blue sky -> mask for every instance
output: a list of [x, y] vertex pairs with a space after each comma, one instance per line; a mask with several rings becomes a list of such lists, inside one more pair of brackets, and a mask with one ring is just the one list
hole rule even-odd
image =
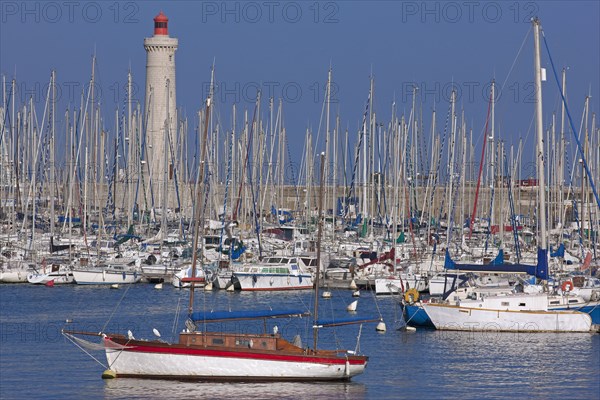
[[[122, 107], [127, 71], [130, 67], [140, 88], [139, 99], [143, 100], [145, 65], [144, 37], [152, 36], [153, 17], [162, 9], [169, 18], [169, 34], [180, 39], [177, 54], [177, 105], [192, 119], [205, 97], [211, 64], [216, 60], [216, 80], [222, 92], [217, 95], [223, 128], [230, 129], [231, 104], [239, 101], [238, 112], [247, 107], [252, 113], [255, 88], [262, 87], [264, 97], [283, 98], [285, 121], [291, 148], [299, 156], [307, 127], [318, 128], [328, 68], [332, 65], [336, 91], [333, 110], [339, 110], [343, 128], [348, 127], [352, 140], [362, 117], [371, 73], [375, 76], [375, 107], [380, 121], [388, 124], [393, 98], [400, 112], [409, 112], [411, 101], [409, 94], [414, 81], [421, 88], [426, 131], [433, 106], [445, 117], [451, 86], [459, 89], [459, 110], [463, 109], [475, 136], [479, 136], [485, 123], [488, 83], [494, 76], [499, 85], [506, 82], [503, 95], [498, 101], [496, 118], [498, 134], [511, 144], [523, 136], [533, 146], [533, 133], [528, 134], [534, 106], [529, 101], [533, 69], [531, 32], [518, 58], [517, 54], [531, 26], [529, 17], [539, 16], [558, 68], [569, 67], [567, 88], [572, 112], [578, 126], [585, 95], [592, 94], [591, 111], [598, 111], [597, 97], [600, 93], [600, 3], [596, 1], [470, 2], [366, 1], [309, 2], [293, 1], [223, 2], [219, 1], [129, 2], [36, 2], [2, 1], [0, 20], [0, 72], [10, 80], [15, 73], [22, 92], [35, 94], [40, 114], [51, 69], [56, 69], [63, 96], [60, 106], [78, 105], [81, 90], [89, 81], [93, 51], [98, 57], [98, 84], [102, 92], [102, 106], [106, 128], [112, 130], [114, 109]], [[545, 51], [542, 56], [549, 78], [544, 87], [545, 124], [560, 104]]]

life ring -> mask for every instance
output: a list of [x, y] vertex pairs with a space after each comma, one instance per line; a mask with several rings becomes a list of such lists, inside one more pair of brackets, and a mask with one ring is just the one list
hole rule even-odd
[[414, 288], [410, 288], [412, 289], [408, 289], [404, 294], [404, 299], [406, 302], [411, 304], [419, 300], [419, 292]]
[[561, 288], [563, 292], [565, 292], [573, 290], [574, 286], [572, 282], [570, 281], [566, 281], [562, 283]]

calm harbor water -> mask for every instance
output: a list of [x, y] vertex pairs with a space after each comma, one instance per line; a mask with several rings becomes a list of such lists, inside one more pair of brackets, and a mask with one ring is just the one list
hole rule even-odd
[[[208, 383], [129, 379], [102, 380], [100, 376], [105, 368], [64, 339], [60, 333], [61, 328], [125, 333], [130, 329], [138, 338], [153, 338], [152, 328], [157, 328], [166, 341], [182, 328], [187, 308], [189, 291], [175, 289], [166, 283], [163, 290], [155, 290], [152, 285], [140, 284], [113, 290], [107, 287], [58, 286], [51, 287], [24, 285], [0, 285], [0, 399], [43, 398], [71, 399], [90, 398], [126, 399], [169, 398], [347, 399], [447, 398], [452, 399], [511, 398], [546, 399], [551, 398], [600, 399], [600, 334], [514, 334], [447, 332], [420, 330], [415, 333], [396, 331], [401, 311], [393, 298], [375, 298], [369, 293], [363, 292], [358, 304], [358, 315], [383, 316], [389, 330], [384, 334], [375, 332], [375, 324], [342, 327], [320, 333], [320, 348], [332, 348], [337, 344], [353, 350], [360, 332], [360, 351], [371, 358], [365, 373], [346, 383]], [[198, 291], [196, 308], [209, 310], [311, 307], [312, 297], [309, 291], [290, 293], [235, 293]], [[345, 316], [345, 307], [353, 300], [349, 291], [334, 292], [332, 300], [320, 300], [322, 316]], [[299, 333], [304, 343], [313, 343], [307, 320], [277, 320], [278, 329], [289, 339]], [[243, 331], [252, 330], [263, 324], [240, 324], [227, 327]], [[103, 353], [93, 352], [100, 362], [106, 363]]]

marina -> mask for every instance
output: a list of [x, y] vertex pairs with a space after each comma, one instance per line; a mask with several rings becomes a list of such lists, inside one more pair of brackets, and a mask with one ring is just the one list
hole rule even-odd
[[[169, 398], [193, 397], [322, 398], [507, 398], [597, 398], [600, 394], [600, 258], [598, 251], [600, 223], [600, 131], [592, 88], [598, 76], [591, 76], [587, 95], [579, 93], [582, 76], [563, 66], [565, 45], [555, 23], [545, 28], [535, 14], [518, 26], [522, 38], [507, 40], [515, 60], [498, 78], [495, 66], [476, 107], [465, 103], [456, 85], [432, 104], [425, 89], [415, 84], [388, 105], [388, 82], [371, 73], [362, 83], [362, 108], [346, 110], [338, 102], [337, 64], [323, 69], [324, 84], [317, 85], [319, 117], [302, 131], [284, 115], [300, 113], [293, 103], [258, 90], [252, 101], [232, 103], [222, 97], [221, 64], [215, 57], [202, 74], [207, 81], [191, 114], [179, 100], [188, 89], [175, 72], [190, 66], [175, 63], [190, 44], [180, 34], [181, 7], [173, 19], [161, 10], [145, 20], [143, 47], [146, 54], [145, 91], [141, 91], [130, 65], [117, 108], [109, 112], [101, 95], [105, 61], [93, 51], [89, 81], [81, 87], [80, 101], [64, 103], [55, 69], [51, 70], [41, 99], [21, 93], [18, 77], [2, 75], [0, 128], [0, 398], [44, 397]], [[512, 73], [529, 80], [533, 89], [525, 103], [506, 103], [507, 83]], [[36, 385], [23, 385], [23, 376], [36, 376]]]

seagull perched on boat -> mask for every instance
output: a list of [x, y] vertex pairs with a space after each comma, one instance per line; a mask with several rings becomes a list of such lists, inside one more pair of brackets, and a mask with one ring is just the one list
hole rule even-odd
[[127, 331], [128, 339], [130, 340], [134, 340], [134, 338], [133, 334], [131, 330], [129, 330]]
[[161, 336], [160, 332], [155, 328], [153, 328], [153, 332], [156, 337], [160, 338]]
[[275, 325], [273, 328], [273, 333], [275, 336], [278, 332], [278, 326]]

